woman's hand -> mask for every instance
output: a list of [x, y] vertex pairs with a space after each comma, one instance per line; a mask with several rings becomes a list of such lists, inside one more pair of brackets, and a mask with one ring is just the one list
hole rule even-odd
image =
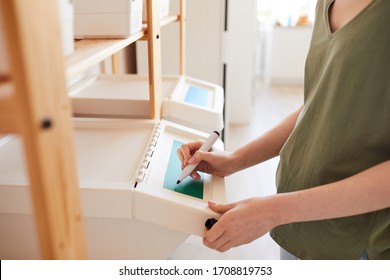
[[204, 245], [220, 252], [224, 252], [234, 247], [249, 243], [263, 235], [278, 225], [276, 217], [277, 211], [275, 211], [275, 202], [276, 196], [269, 196], [271, 197], [259, 198], [253, 198], [229, 204], [219, 205], [209, 201], [209, 208], [222, 215], [216, 224], [209, 230], [205, 229], [205, 235], [203, 239]]
[[210, 152], [200, 151], [199, 150], [203, 143], [201, 140], [196, 142], [192, 142], [182, 145], [177, 151], [178, 156], [181, 162], [181, 167], [182, 169], [189, 164], [195, 164], [199, 163], [195, 170], [191, 173], [191, 177], [195, 179], [200, 179], [200, 175], [196, 172], [199, 171], [222, 177], [229, 175], [233, 172], [233, 168], [234, 160], [232, 156], [232, 153], [224, 151], [218, 150], [211, 150]]

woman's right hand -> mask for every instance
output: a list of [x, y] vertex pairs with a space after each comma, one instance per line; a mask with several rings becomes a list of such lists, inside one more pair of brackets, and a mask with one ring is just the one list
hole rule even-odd
[[195, 179], [200, 179], [200, 175], [196, 172], [199, 171], [222, 177], [229, 175], [234, 172], [232, 167], [234, 163], [232, 153], [224, 151], [212, 149], [208, 152], [202, 151], [199, 150], [203, 143], [203, 141], [198, 141], [196, 142], [192, 142], [182, 145], [177, 151], [178, 156], [181, 162], [181, 170], [189, 164], [195, 164], [199, 163], [195, 170], [191, 173], [191, 177]]

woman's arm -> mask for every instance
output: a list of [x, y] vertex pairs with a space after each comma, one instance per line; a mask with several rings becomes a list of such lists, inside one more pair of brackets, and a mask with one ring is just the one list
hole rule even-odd
[[258, 238], [277, 226], [294, 222], [302, 222], [344, 217], [366, 213], [390, 207], [390, 160], [375, 166], [343, 180], [309, 189], [261, 198], [253, 198], [230, 204], [220, 205], [209, 203], [209, 208], [223, 215], [211, 230], [205, 232], [204, 245], [222, 252], [236, 246], [248, 243]]
[[264, 161], [265, 161], [278, 155], [282, 147], [294, 128], [298, 117], [303, 107], [302, 106], [283, 120], [282, 122], [263, 135], [233, 152], [216, 151], [208, 152], [199, 150], [202, 144], [201, 141], [184, 144], [176, 151], [181, 162], [181, 167], [182, 169], [189, 164], [199, 164], [196, 169], [191, 175], [194, 179], [199, 179], [200, 175], [195, 171], [201, 171], [223, 177]]
[[297, 121], [298, 117], [302, 110], [303, 104], [301, 107], [292, 113], [288, 116], [280, 123], [268, 132], [242, 147], [233, 152], [233, 157], [236, 163], [239, 163], [239, 165], [235, 167], [234, 172], [241, 170], [270, 159], [278, 155], [281, 149], [287, 140], [294, 128]]

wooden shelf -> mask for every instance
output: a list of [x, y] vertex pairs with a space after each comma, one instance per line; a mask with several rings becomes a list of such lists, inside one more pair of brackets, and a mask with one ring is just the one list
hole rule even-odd
[[145, 36], [145, 29], [139, 32], [124, 39], [85, 39], [75, 42], [75, 49], [73, 53], [66, 58], [66, 75], [68, 79], [74, 77], [79, 74], [85, 71], [89, 68], [95, 65], [116, 53], [125, 47], [133, 43], [141, 38]]
[[9, 109], [11, 108], [3, 107], [3, 104], [7, 103], [11, 96], [13, 96], [14, 90], [14, 88], [12, 82], [10, 78], [6, 76], [0, 76], [0, 113], [4, 113], [4, 112], [3, 108], [7, 110], [11, 110]]
[[18, 133], [19, 131], [19, 125], [17, 116], [15, 112], [16, 111], [3, 111], [4, 107], [3, 109], [1, 104], [2, 102], [0, 100], [0, 134]]
[[[171, 23], [176, 22], [180, 22], [180, 15], [170, 15], [165, 17], [160, 20], [160, 27], [163, 27]], [[144, 41], [148, 39], [147, 36], [147, 26], [146, 22], [143, 26], [145, 30], [145, 35], [139, 40], [143, 40]]]
[[10, 81], [10, 77], [6, 75], [1, 75], [0, 73], [0, 85], [1, 85]]
[[161, 28], [162, 27], [169, 24], [174, 22], [179, 21], [180, 17], [179, 15], [170, 15], [172, 16], [167, 16], [161, 19], [160, 24]]
[[[84, 39], [75, 42], [75, 49], [73, 53], [66, 58], [66, 75], [68, 79], [74, 77], [116, 53], [125, 47], [141, 39], [146, 41], [147, 37], [146, 24], [141, 32], [139, 32], [124, 39]], [[172, 15], [163, 18], [160, 22], [161, 27], [180, 20], [180, 15]]]
[[17, 132], [17, 118], [14, 100], [14, 87], [11, 80], [8, 76], [0, 76], [0, 133], [13, 133]]

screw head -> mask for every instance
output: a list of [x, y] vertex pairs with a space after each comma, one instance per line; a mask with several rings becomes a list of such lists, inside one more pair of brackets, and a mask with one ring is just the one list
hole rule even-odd
[[52, 120], [48, 117], [44, 117], [41, 122], [41, 127], [44, 129], [48, 129], [52, 127]]

